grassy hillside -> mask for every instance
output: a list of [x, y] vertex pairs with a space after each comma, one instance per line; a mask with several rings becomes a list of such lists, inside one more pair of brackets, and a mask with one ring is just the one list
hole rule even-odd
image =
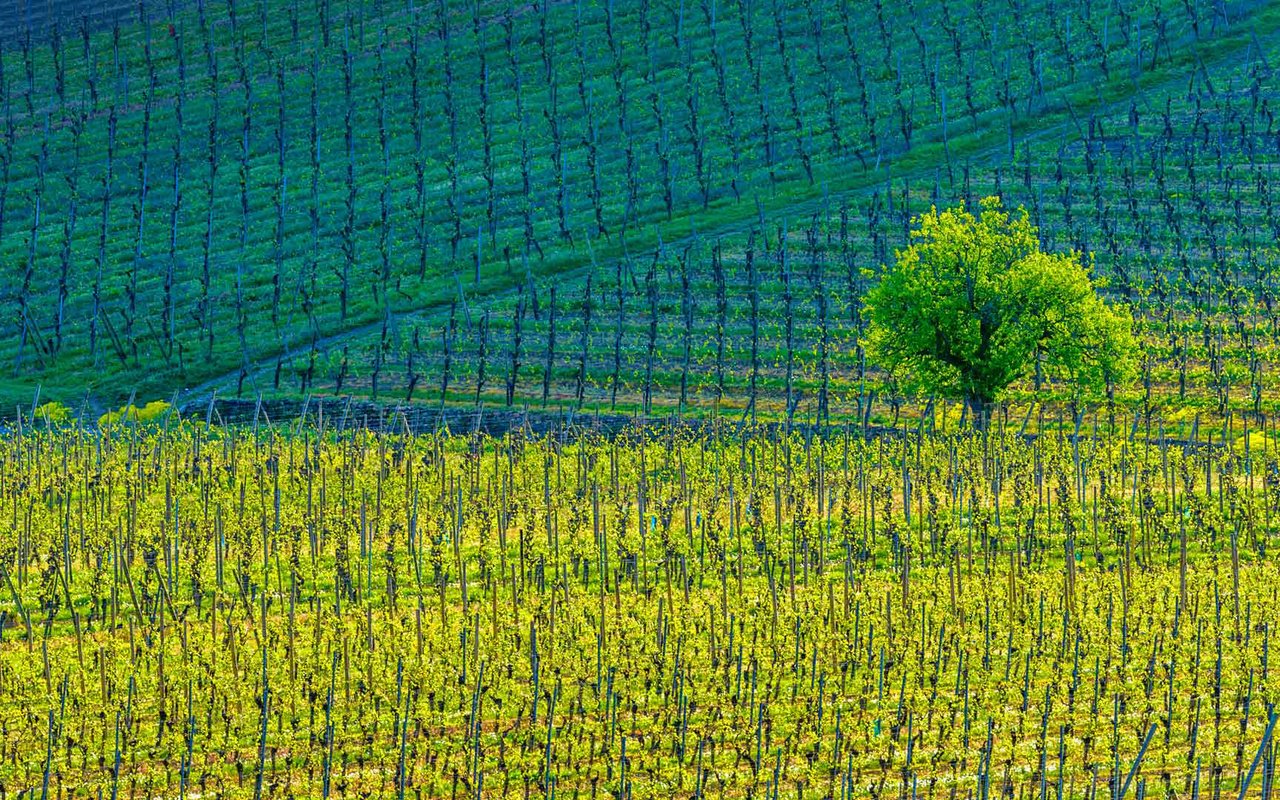
[[1205, 323], [1233, 269], [1253, 276], [1232, 297], [1266, 302], [1273, 227], [1267, 176], [1276, 150], [1270, 44], [1280, 13], [1263, 3], [912, 3], [904, 11], [880, 4], [568, 3], [506, 9], [478, 4], [242, 1], [149, 10], [108, 29], [30, 37], [1, 50], [4, 127], [0, 151], [0, 263], [5, 271], [3, 361], [14, 383], [72, 386], [105, 402], [190, 389], [236, 393], [358, 392], [458, 401], [591, 403], [640, 407], [712, 398], [759, 407], [858, 410], [872, 390], [856, 355], [857, 297], [865, 279], [902, 241], [912, 211], [996, 190], [1032, 207], [1050, 245], [1097, 251], [1100, 269], [1151, 318], [1206, 331], [1200, 350], [1170, 343], [1169, 328], [1152, 335], [1152, 381], [1194, 383], [1249, 327]]

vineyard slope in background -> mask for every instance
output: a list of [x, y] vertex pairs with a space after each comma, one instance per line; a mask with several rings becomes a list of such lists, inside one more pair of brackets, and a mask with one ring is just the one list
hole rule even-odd
[[[0, 800], [207, 798], [1027, 800], [1271, 798], [1278, 764], [1271, 631], [1280, 625], [1280, 308], [1280, 5], [1264, 0], [542, 0], [517, 4], [448, 0], [14, 0], [0, 13]], [[1012, 365], [966, 408], [881, 369], [893, 324], [886, 276], [930, 209], [996, 208], [1020, 213], [1020, 243], [1071, 281], [1076, 337], [1053, 305], [1018, 343], [1040, 360]], [[1077, 366], [1088, 341], [1115, 347], [1104, 381], [1066, 383], [1049, 362], [1048, 335]]]
[[1142, 380], [1118, 399], [1145, 412], [1165, 412], [1166, 400], [1213, 415], [1274, 405], [1275, 181], [1280, 124], [1274, 120], [1277, 8], [1270, 3], [914, 3], [903, 9], [860, 3], [540, 3], [513, 9], [442, 2], [238, 0], [82, 10], [22, 34], [22, 4], [7, 17], [19, 32], [0, 48], [4, 122], [0, 145], [0, 263], [5, 271], [5, 407], [35, 392], [99, 414], [135, 393], [196, 407], [214, 393], [251, 399], [354, 394], [380, 400], [629, 413], [729, 409], [769, 418], [893, 417], [897, 392], [861, 355], [861, 295], [905, 240], [913, 214], [994, 194], [1030, 210], [1047, 249], [1085, 252], [1114, 297], [1128, 300], [1144, 342]]

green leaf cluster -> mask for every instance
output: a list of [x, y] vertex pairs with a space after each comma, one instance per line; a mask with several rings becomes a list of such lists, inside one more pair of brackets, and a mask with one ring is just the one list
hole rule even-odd
[[1042, 251], [1037, 231], [1023, 208], [1011, 216], [996, 197], [983, 198], [977, 216], [962, 208], [931, 211], [918, 218], [910, 246], [895, 253], [895, 262], [865, 297], [870, 322], [864, 341], [870, 358], [888, 371], [908, 392], [965, 400], [980, 420], [990, 405], [999, 401], [1007, 387], [1039, 369], [1041, 378], [1063, 382], [1076, 402], [1098, 396], [1131, 379], [1137, 370], [1131, 316], [1121, 307], [1110, 307], [1099, 295], [1079, 252], [1053, 253]]

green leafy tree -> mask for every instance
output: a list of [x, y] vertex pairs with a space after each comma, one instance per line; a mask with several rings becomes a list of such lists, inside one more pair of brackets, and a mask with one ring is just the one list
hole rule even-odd
[[889, 371], [906, 391], [963, 400], [980, 429], [1009, 385], [1040, 368], [1043, 377], [1063, 383], [1075, 403], [1104, 391], [1109, 398], [1114, 387], [1132, 378], [1136, 369], [1131, 317], [1124, 309], [1109, 307], [1097, 294], [1089, 270], [1078, 253], [1047, 253], [1040, 249], [1037, 231], [1023, 208], [1011, 217], [995, 197], [983, 198], [978, 217], [961, 208], [930, 212], [919, 217], [909, 247], [896, 253], [895, 262], [865, 298], [870, 320], [864, 343], [872, 360]]

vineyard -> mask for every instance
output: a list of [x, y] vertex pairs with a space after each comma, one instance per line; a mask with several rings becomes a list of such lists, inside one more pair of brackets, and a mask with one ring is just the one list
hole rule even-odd
[[0, 261], [6, 268], [4, 360], [11, 365], [10, 396], [29, 399], [37, 385], [67, 404], [105, 410], [136, 392], [196, 406], [211, 397], [354, 395], [385, 401], [647, 413], [733, 411], [769, 419], [890, 418], [894, 387], [860, 357], [861, 293], [905, 239], [914, 213], [991, 194], [1031, 210], [1047, 246], [1091, 253], [1113, 296], [1127, 299], [1144, 334], [1142, 388], [1118, 398], [1148, 414], [1165, 412], [1164, 399], [1218, 417], [1271, 404], [1277, 216], [1272, 189], [1280, 137], [1274, 107], [1277, 13], [1269, 3], [941, 3], [900, 16], [881, 4], [806, 3], [796, 9], [758, 3], [534, 4], [517, 12], [440, 2], [230, 0], [79, 13], [22, 33], [0, 50], [4, 124], [0, 144]]
[[107, 438], [71, 429], [23, 429], [0, 453], [5, 544], [0, 794], [35, 797], [523, 797], [1073, 797], [1270, 795], [1276, 763], [1270, 634], [1279, 617], [1273, 526], [1280, 511], [1280, 465], [1273, 431], [1238, 431], [1230, 447], [1208, 435], [1182, 442], [1108, 432], [1028, 441], [1013, 434], [822, 438], [753, 427], [733, 438], [641, 429], [619, 437], [402, 435], [318, 426], [224, 429], [174, 418]]
[[0, 5], [0, 569], [0, 800], [231, 798], [1094, 800], [1272, 797], [1280, 755], [1269, 633], [1280, 625], [1280, 78], [1280, 5], [1262, 0], [633, 0], [542, 0], [519, 4], [426, 0], [20, 0]]

